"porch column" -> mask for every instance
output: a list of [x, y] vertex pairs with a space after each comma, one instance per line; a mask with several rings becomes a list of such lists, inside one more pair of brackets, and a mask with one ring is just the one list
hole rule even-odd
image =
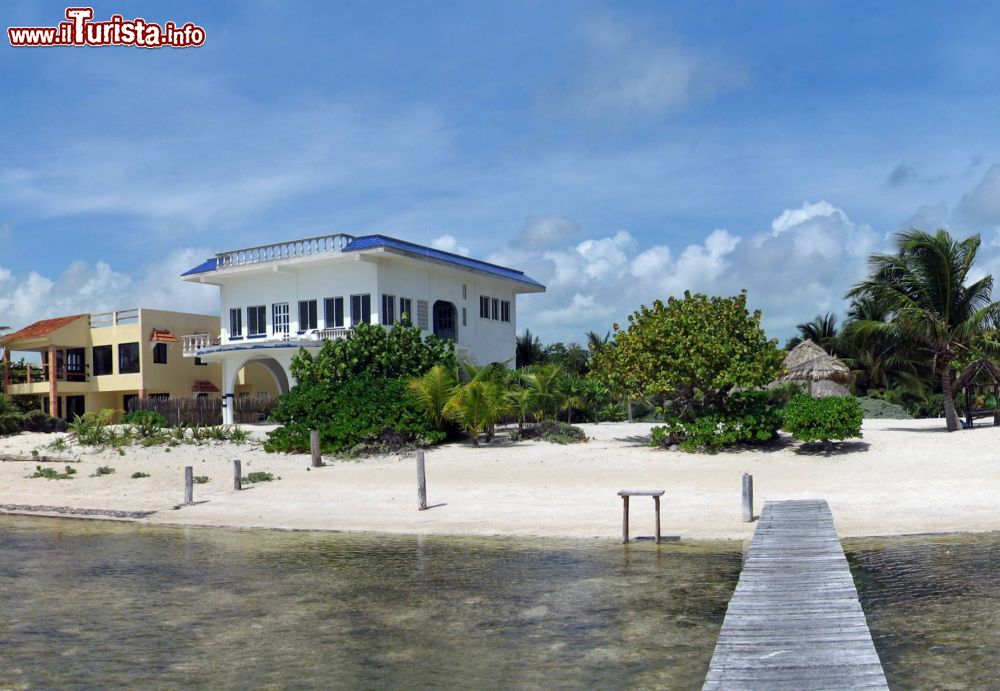
[[234, 394], [231, 392], [227, 393], [224, 393], [222, 397], [222, 407], [223, 425], [233, 425], [235, 416], [234, 405]]
[[3, 382], [2, 389], [0, 389], [0, 393], [6, 393], [9, 387], [10, 381], [10, 351], [5, 348], [3, 358]]
[[221, 395], [222, 417], [223, 425], [233, 425], [235, 420], [234, 401], [234, 390], [236, 377], [242, 365], [238, 363], [236, 357], [226, 357], [221, 361], [222, 379]]
[[57, 375], [57, 369], [56, 348], [53, 344], [48, 347], [48, 365], [49, 387], [49, 414], [52, 416], [57, 416], [58, 408]]

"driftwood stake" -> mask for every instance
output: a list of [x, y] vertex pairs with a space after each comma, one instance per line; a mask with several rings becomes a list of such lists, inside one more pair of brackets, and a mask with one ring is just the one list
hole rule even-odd
[[418, 490], [418, 510], [427, 510], [426, 488], [425, 467], [425, 457], [423, 451], [419, 450], [416, 453], [416, 459]]
[[186, 466], [184, 470], [184, 504], [189, 505], [193, 503], [193, 466]]
[[233, 462], [233, 473], [234, 471], [233, 481], [234, 491], [242, 491], [241, 468], [241, 460], [235, 459]]
[[310, 443], [312, 463], [312, 467], [322, 467], [322, 462], [320, 448], [320, 439], [318, 430], [312, 429], [310, 432]]
[[742, 514], [743, 522], [752, 522], [754, 517], [753, 510], [753, 476], [745, 472], [742, 477]]

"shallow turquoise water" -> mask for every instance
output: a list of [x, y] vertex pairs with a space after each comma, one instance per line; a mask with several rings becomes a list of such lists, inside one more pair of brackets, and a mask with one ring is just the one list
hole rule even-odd
[[867, 619], [890, 686], [895, 689], [1000, 689], [1000, 533], [981, 535], [937, 535], [854, 540], [844, 540], [844, 547]]
[[639, 543], [629, 546], [593, 541], [433, 538], [176, 528], [0, 516], [0, 687], [35, 688], [153, 687], [244, 688], [520, 687], [537, 688], [700, 688], [741, 563], [740, 543]]

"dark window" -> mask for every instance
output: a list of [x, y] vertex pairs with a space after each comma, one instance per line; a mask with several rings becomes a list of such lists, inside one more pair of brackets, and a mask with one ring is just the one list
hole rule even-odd
[[242, 308], [230, 308], [230, 319], [229, 338], [242, 338]]
[[66, 350], [65, 359], [65, 377], [67, 381], [86, 381], [86, 373], [85, 352], [85, 348], [76, 348]]
[[413, 320], [412, 305], [412, 300], [408, 298], [399, 298], [399, 306], [400, 318], [402, 319], [405, 314], [412, 325]]
[[167, 364], [167, 345], [164, 343], [156, 343], [153, 348], [153, 362], [156, 364]]
[[511, 301], [501, 301], [501, 321], [506, 322], [511, 322]]
[[371, 305], [370, 294], [365, 294], [361, 295], [351, 295], [351, 325], [354, 326], [360, 323], [370, 323], [370, 317]]
[[326, 298], [324, 301], [324, 312], [325, 328], [342, 328], [344, 325], [344, 300], [341, 296], [334, 298]]
[[299, 301], [299, 331], [313, 330], [317, 329], [317, 300], [308, 300], [304, 301]]
[[113, 354], [111, 345], [106, 345], [102, 346], [94, 346], [92, 350], [93, 366], [93, 372], [94, 376], [109, 375], [113, 373]]
[[480, 317], [485, 319], [489, 319], [490, 302], [490, 298], [486, 296], [480, 296]]
[[194, 364], [197, 366], [207, 366], [208, 363], [204, 362], [201, 358], [196, 356], [194, 359]]
[[136, 341], [132, 343], [124, 343], [118, 345], [118, 368], [119, 374], [136, 373], [140, 372], [140, 364], [139, 345]]
[[491, 302], [492, 306], [492, 314], [491, 316], [493, 320], [499, 320], [499, 299], [493, 298]]
[[126, 413], [131, 411], [136, 408], [139, 397], [137, 394], [124, 394], [123, 397], [123, 409]]
[[248, 337], [258, 337], [266, 334], [266, 307], [263, 305], [247, 307]]
[[463, 327], [467, 326], [467, 308], [463, 306], [462, 311], [462, 325]]
[[381, 323], [384, 325], [391, 325], [395, 323], [395, 295], [382, 294]]

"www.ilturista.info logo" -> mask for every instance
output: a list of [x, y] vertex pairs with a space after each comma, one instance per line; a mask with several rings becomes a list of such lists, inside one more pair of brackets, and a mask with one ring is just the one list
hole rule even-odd
[[94, 14], [93, 7], [70, 7], [65, 10], [66, 21], [61, 22], [55, 27], [11, 27], [7, 29], [10, 44], [15, 47], [72, 46], [107, 46], [112, 45], [151, 48], [169, 47], [180, 48], [201, 46], [206, 41], [205, 29], [189, 22], [179, 27], [175, 22], [168, 21], [161, 25], [138, 18], [126, 20], [120, 15], [112, 15], [109, 21], [97, 22], [92, 21]]

